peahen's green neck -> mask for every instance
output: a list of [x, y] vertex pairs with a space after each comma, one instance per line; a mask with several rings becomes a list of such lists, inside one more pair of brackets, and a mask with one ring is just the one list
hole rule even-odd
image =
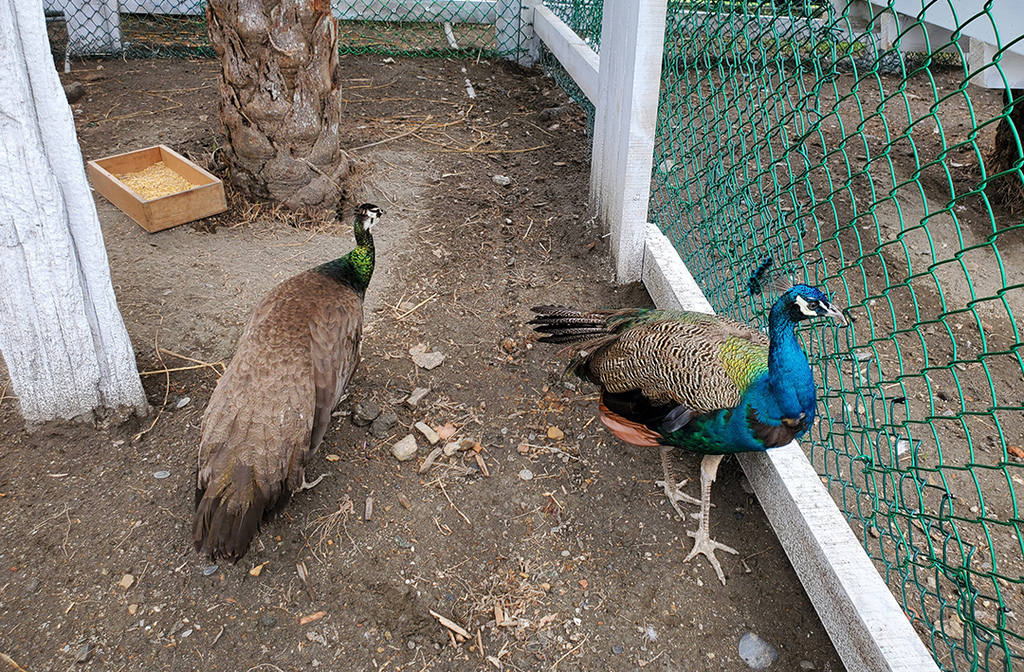
[[364, 225], [363, 217], [357, 214], [354, 225], [354, 231], [357, 245], [354, 249], [344, 256], [316, 267], [313, 270], [336, 280], [350, 287], [362, 298], [371, 279], [375, 263], [374, 241], [370, 232]]

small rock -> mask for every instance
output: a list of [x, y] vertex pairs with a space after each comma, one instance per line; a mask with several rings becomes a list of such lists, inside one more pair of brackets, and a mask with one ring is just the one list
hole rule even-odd
[[138, 608], [138, 605], [133, 603], [133, 604], [128, 605], [127, 609], [128, 609], [129, 614], [134, 616], [137, 612]]
[[538, 115], [539, 121], [544, 122], [552, 121], [563, 116], [568, 108], [564, 106], [557, 106], [544, 109]]
[[202, 569], [204, 576], [210, 576], [217, 572], [220, 566], [217, 565], [209, 565], [211, 566], [206, 566]]
[[532, 471], [524, 468], [524, 469], [520, 471], [518, 475], [521, 480], [528, 481], [533, 479], [534, 475]]
[[381, 410], [377, 405], [370, 402], [358, 402], [353, 406], [352, 417], [352, 423], [358, 426], [366, 426], [371, 424], [380, 414]]
[[421, 352], [412, 356], [413, 362], [419, 367], [426, 370], [431, 370], [441, 365], [445, 359], [445, 355], [439, 352], [432, 351], [430, 352]]
[[624, 648], [620, 645], [613, 645], [612, 650], [613, 654], [617, 655], [621, 655], [624, 651]]
[[814, 663], [808, 660], [802, 660], [799, 664], [800, 670], [811, 671], [816, 669]]
[[394, 427], [398, 424], [398, 419], [396, 415], [389, 411], [385, 411], [378, 416], [373, 422], [371, 428], [371, 432], [373, 436], [379, 439], [386, 438]]
[[261, 620], [261, 624], [265, 627], [272, 627], [276, 625], [277, 621], [276, 617], [267, 615], [269, 616], [264, 616]]
[[135, 581], [135, 577], [129, 573], [126, 573], [120, 581], [118, 585], [122, 588], [126, 590], [132, 586]]
[[165, 470], [154, 472], [153, 477], [157, 479], [165, 479], [170, 476], [170, 472]]
[[410, 511], [412, 507], [412, 503], [408, 496], [401, 492], [397, 494], [398, 503], [404, 508]]
[[401, 461], [407, 461], [415, 457], [418, 449], [417, 443], [414, 435], [409, 434], [393, 445], [391, 451], [395, 458]]
[[414, 409], [426, 396], [431, 391], [430, 388], [419, 387], [414, 389], [404, 403]]
[[187, 396], [186, 397], [182, 397], [177, 401], [176, 405], [176, 409], [179, 409], [183, 408], [191, 402], [191, 398]]
[[748, 632], [741, 637], [738, 647], [739, 654], [746, 664], [753, 669], [758, 670], [766, 669], [778, 661], [778, 653], [773, 647], [754, 633]]
[[511, 180], [508, 176], [502, 175], [495, 175], [491, 177], [493, 183], [499, 186], [508, 186], [511, 184]]
[[89, 644], [83, 644], [77, 651], [75, 655], [75, 663], [86, 663], [89, 659], [92, 653], [92, 646]]
[[38, 591], [40, 586], [40, 582], [38, 578], [32, 577], [26, 585], [26, 593], [32, 594]]
[[423, 422], [418, 422], [413, 426], [425, 436], [431, 445], [435, 444], [440, 440], [440, 436], [433, 429]]
[[450, 457], [460, 450], [460, 444], [457, 442], [451, 442], [446, 444], [443, 448], [443, 452], [445, 456]]
[[63, 85], [64, 92], [68, 103], [72, 104], [80, 100], [85, 93], [85, 88], [83, 83], [79, 81], [73, 81]]
[[564, 439], [565, 433], [557, 427], [551, 426], [547, 430], [547, 435], [549, 439], [556, 440], [560, 440]]

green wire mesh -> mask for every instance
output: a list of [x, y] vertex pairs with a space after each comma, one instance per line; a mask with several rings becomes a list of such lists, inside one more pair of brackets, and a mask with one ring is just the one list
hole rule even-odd
[[[837, 14], [830, 5], [708, 2], [669, 3], [649, 218], [669, 236], [717, 311], [763, 324], [771, 297], [749, 297], [745, 281], [760, 262], [770, 255], [797, 279], [827, 287], [855, 320], [845, 331], [817, 325], [801, 332], [820, 381], [820, 419], [806, 445], [816, 469], [940, 666], [947, 670], [1009, 670], [1024, 666], [1024, 541], [1020, 508], [1024, 499], [1024, 366], [1019, 319], [1024, 313], [1024, 238], [1021, 135], [1024, 131], [1024, 91], [969, 87], [967, 39], [959, 32], [975, 21], [998, 28], [982, 3], [948, 35], [919, 21], [903, 22], [887, 50], [879, 37], [893, 10], [860, 16], [848, 8]], [[1011, 57], [1013, 42], [996, 44], [996, 56], [980, 67], [1001, 72], [1000, 60]], [[903, 42], [916, 46], [923, 29], [926, 43], [919, 53], [903, 53]], [[935, 1], [931, 11], [951, 8], [946, 0]]]
[[[424, 57], [483, 57], [499, 56], [519, 61], [528, 48], [521, 32], [521, 0], [500, 0], [493, 2], [474, 0], [401, 0], [385, 3], [368, 3], [357, 0], [335, 0], [331, 7], [339, 23], [339, 51], [344, 54], [414, 55]], [[86, 3], [70, 0], [47, 0], [46, 9], [51, 51], [57, 64], [72, 57], [115, 54], [129, 58], [169, 57], [211, 57], [215, 55], [206, 38], [205, 0], [125, 0], [119, 3], [103, 0]], [[109, 9], [111, 5], [120, 7], [120, 12]]]

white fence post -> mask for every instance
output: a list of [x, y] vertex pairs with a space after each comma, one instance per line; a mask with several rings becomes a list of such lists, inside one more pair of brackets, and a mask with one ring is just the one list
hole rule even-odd
[[534, 59], [529, 51], [529, 46], [533, 38], [532, 18], [534, 9], [529, 5], [533, 0], [526, 2], [519, 0], [498, 0], [495, 21], [495, 47], [497, 51], [507, 58], [527, 67], [532, 66]]
[[638, 0], [634, 2], [605, 2], [602, 23], [602, 41], [595, 123], [590, 193], [592, 204], [610, 235], [617, 283], [638, 281], [641, 275], [660, 84], [666, 20], [667, 0]]
[[122, 36], [118, 0], [74, 0], [64, 9], [68, 35], [67, 53], [72, 56], [117, 53], [122, 50]]

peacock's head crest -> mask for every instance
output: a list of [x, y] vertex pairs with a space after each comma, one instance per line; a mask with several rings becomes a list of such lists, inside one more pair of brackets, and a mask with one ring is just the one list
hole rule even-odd
[[382, 209], [375, 205], [368, 203], [364, 203], [356, 208], [355, 215], [357, 225], [361, 225], [364, 230], [371, 231], [374, 226], [377, 222], [385, 213]]
[[825, 293], [814, 287], [803, 284], [798, 284], [786, 291], [778, 301], [776, 305], [782, 308], [789, 319], [794, 322], [821, 317], [830, 317], [834, 319], [840, 324], [845, 326], [847, 321], [841, 310], [831, 302]]

